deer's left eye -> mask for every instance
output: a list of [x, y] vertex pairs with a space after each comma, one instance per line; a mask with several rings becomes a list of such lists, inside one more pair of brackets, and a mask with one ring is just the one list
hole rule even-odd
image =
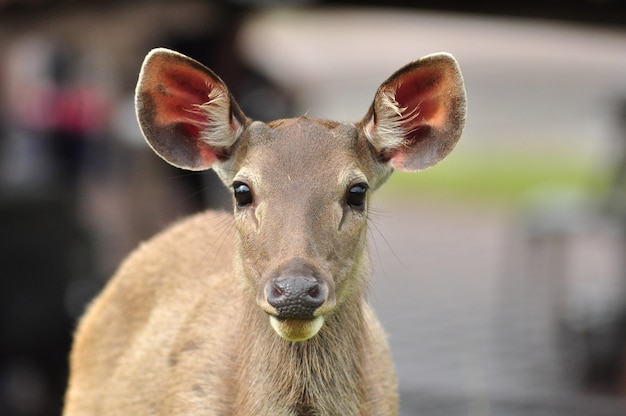
[[364, 183], [358, 183], [360, 184], [353, 185], [349, 188], [346, 200], [347, 205], [354, 209], [361, 209], [364, 207], [368, 186]]

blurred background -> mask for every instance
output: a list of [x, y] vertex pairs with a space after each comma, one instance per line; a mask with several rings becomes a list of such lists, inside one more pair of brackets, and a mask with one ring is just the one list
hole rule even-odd
[[457, 56], [465, 78], [469, 107], [466, 131], [454, 152], [437, 167], [419, 174], [396, 174], [375, 198], [370, 231], [375, 274], [370, 297], [389, 335], [400, 383], [402, 415], [626, 415], [626, 16], [624, 0], [480, 1], [326, 1], [304, 0], [162, 1], [0, 0], [0, 341], [0, 415], [59, 415], [67, 376], [67, 357], [76, 320], [122, 259], [137, 244], [179, 217], [209, 207], [228, 207], [230, 202], [212, 173], [188, 173], [168, 166], [147, 148], [135, 123], [132, 93], [143, 57], [152, 47], [165, 46], [179, 50], [210, 66], [226, 81], [247, 116], [261, 120], [301, 115], [357, 122], [366, 113], [378, 85], [403, 64], [432, 52], [447, 51]]

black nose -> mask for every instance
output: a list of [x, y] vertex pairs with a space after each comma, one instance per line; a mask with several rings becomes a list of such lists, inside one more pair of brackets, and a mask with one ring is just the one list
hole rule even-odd
[[294, 319], [312, 319], [316, 310], [326, 301], [328, 294], [327, 286], [316, 278], [308, 268], [290, 268], [288, 267], [277, 277], [271, 280], [266, 287], [266, 297], [267, 301], [276, 311], [279, 318]]

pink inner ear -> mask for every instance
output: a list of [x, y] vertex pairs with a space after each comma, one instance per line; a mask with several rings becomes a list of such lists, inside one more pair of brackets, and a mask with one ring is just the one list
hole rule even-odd
[[406, 108], [403, 113], [405, 131], [410, 135], [422, 126], [441, 127], [445, 122], [445, 108], [442, 104], [441, 97], [444, 81], [441, 75], [438, 71], [425, 69], [421, 71], [416, 71], [402, 77], [401, 81], [396, 84], [395, 89], [395, 98], [398, 103], [400, 108]]
[[197, 71], [183, 67], [177, 67], [164, 70], [159, 79], [160, 83], [157, 87], [157, 93], [154, 97], [157, 101], [157, 106], [160, 110], [155, 122], [162, 125], [181, 123], [186, 131], [194, 137], [198, 137], [201, 126], [207, 122], [207, 114], [198, 110], [197, 105], [202, 105], [208, 101], [212, 86], [207, 78]]

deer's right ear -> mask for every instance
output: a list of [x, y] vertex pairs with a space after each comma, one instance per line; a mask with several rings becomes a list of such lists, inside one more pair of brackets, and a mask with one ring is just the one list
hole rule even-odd
[[154, 151], [170, 164], [187, 170], [206, 170], [217, 160], [226, 157], [245, 127], [247, 120], [232, 97], [223, 81], [209, 69], [191, 58], [170, 50], [159, 48], [151, 51], [144, 60], [136, 89], [135, 102], [138, 121], [144, 136]]

